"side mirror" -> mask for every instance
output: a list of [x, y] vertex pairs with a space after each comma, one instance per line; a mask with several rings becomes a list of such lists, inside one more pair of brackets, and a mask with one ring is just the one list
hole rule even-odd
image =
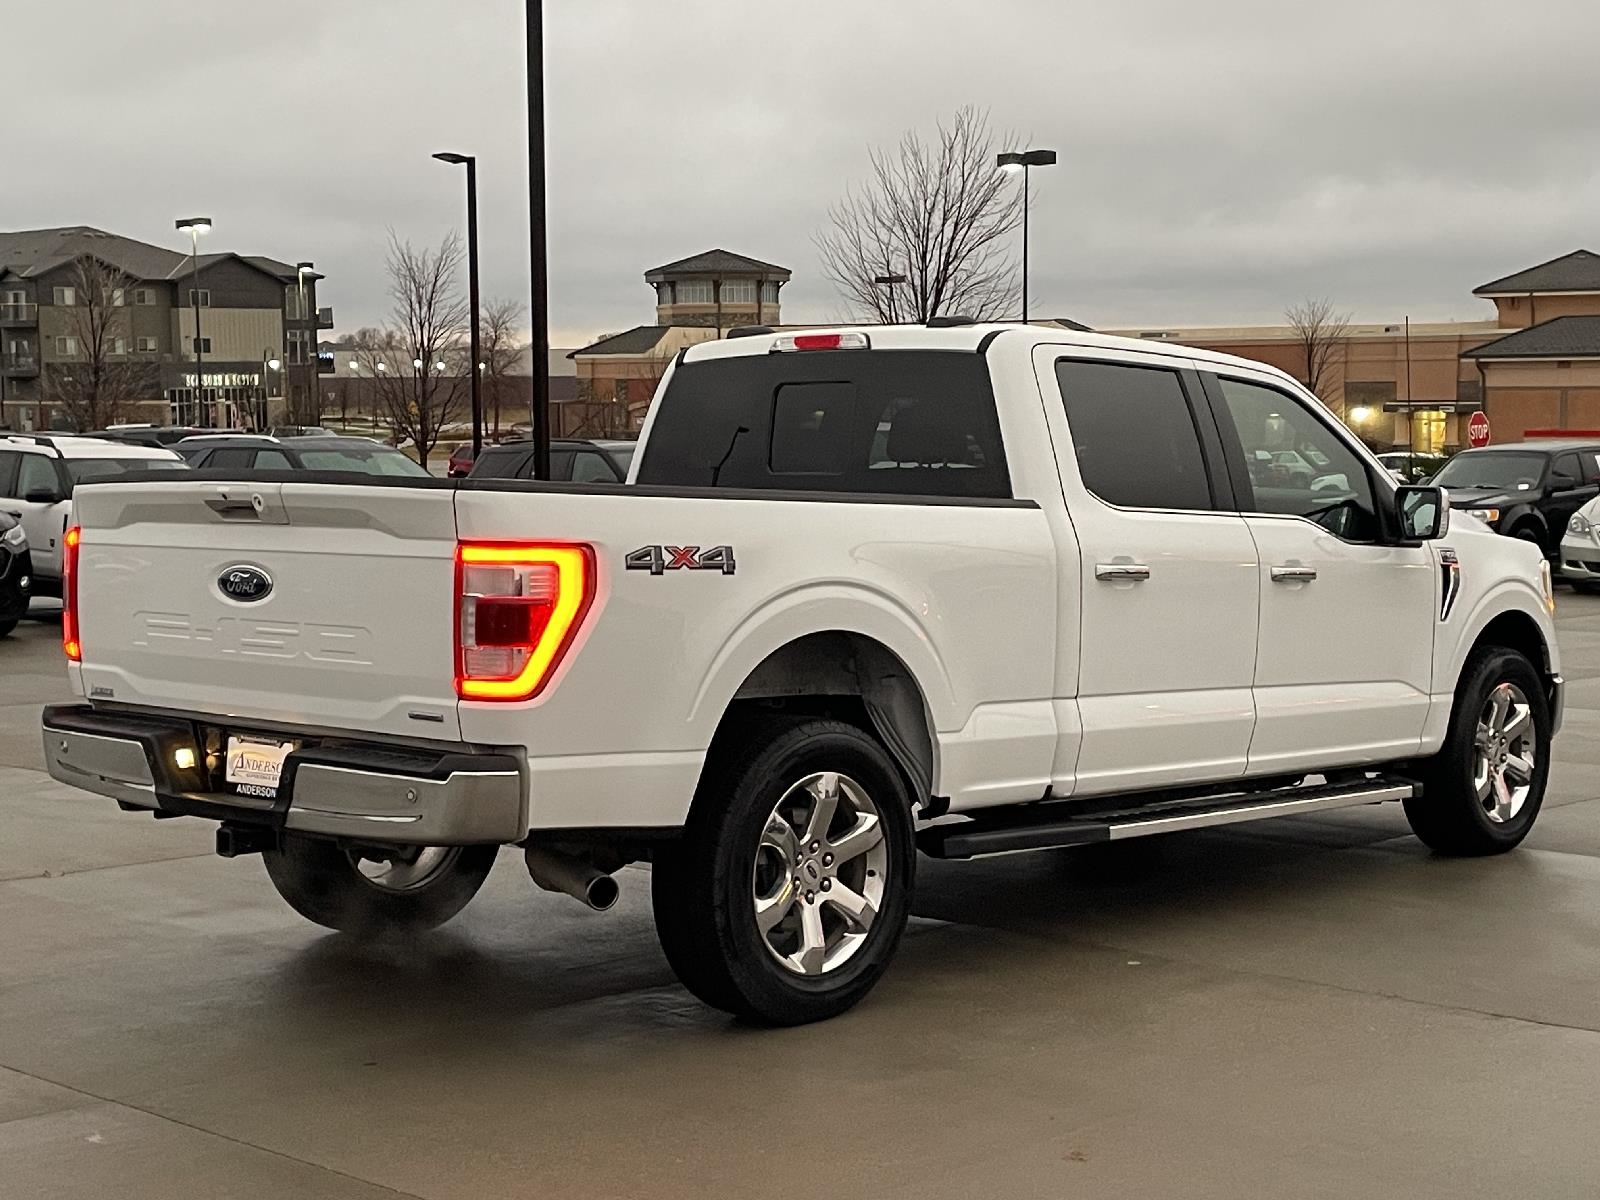
[[1444, 489], [1436, 486], [1411, 486], [1398, 487], [1396, 495], [1399, 524], [1402, 539], [1408, 541], [1421, 541], [1434, 540], [1445, 536], [1449, 523], [1449, 499]]
[[1552, 490], [1569, 490], [1579, 486], [1579, 481], [1572, 476], [1562, 473], [1553, 473], [1549, 478], [1549, 485]]
[[58, 503], [65, 498], [60, 492], [54, 489], [38, 488], [27, 492], [23, 498], [27, 503], [44, 504], [50, 505]]

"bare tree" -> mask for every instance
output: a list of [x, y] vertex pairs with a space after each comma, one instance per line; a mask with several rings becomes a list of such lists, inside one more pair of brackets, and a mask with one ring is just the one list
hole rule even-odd
[[1350, 331], [1349, 313], [1337, 313], [1330, 299], [1310, 299], [1286, 309], [1285, 316], [1303, 353], [1305, 382], [1308, 388], [1331, 407], [1335, 389], [1334, 368], [1343, 360], [1346, 340]]
[[48, 402], [65, 410], [78, 430], [99, 429], [123, 419], [135, 403], [159, 397], [159, 372], [153, 363], [140, 363], [131, 357], [135, 349], [128, 306], [135, 280], [120, 269], [85, 255], [75, 263], [74, 298], [67, 325], [76, 348], [72, 361], [50, 364], [45, 371], [42, 390]]
[[[527, 314], [526, 306], [514, 299], [502, 298], [489, 301], [483, 308], [480, 318], [480, 360], [483, 365], [484, 386], [489, 394], [492, 411], [492, 436], [497, 440], [500, 434], [502, 392], [507, 390], [507, 381], [522, 349], [516, 338], [525, 323]], [[539, 370], [542, 364], [530, 364], [530, 369]]]
[[[906, 132], [895, 149], [871, 151], [871, 178], [829, 210], [829, 228], [814, 238], [824, 271], [851, 309], [885, 322], [922, 321], [941, 314], [964, 314], [981, 319], [1004, 316], [1019, 303], [1011, 236], [1023, 216], [1019, 191], [995, 166], [996, 144], [985, 112], [969, 106], [960, 108], [930, 143], [915, 131]], [[904, 274], [905, 284], [876, 284], [876, 277]]]
[[389, 325], [381, 330], [364, 329], [356, 335], [358, 358], [364, 373], [373, 379], [378, 405], [393, 427], [397, 442], [409, 439], [415, 444], [419, 464], [425, 466], [445, 427], [456, 420], [468, 391], [458, 348], [468, 324], [469, 306], [458, 283], [465, 255], [462, 240], [456, 232], [446, 236], [435, 250], [415, 248], [390, 230], [387, 263], [392, 306]]

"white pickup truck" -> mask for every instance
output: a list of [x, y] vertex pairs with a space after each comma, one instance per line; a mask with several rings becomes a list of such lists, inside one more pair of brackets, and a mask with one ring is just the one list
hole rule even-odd
[[1226, 356], [1053, 329], [954, 323], [781, 334], [760, 330], [687, 349], [663, 378], [628, 485], [217, 474], [80, 486], [68, 560], [65, 642], [78, 703], [44, 711], [43, 742], [52, 776], [138, 811], [211, 818], [223, 855], [262, 852], [273, 884], [308, 919], [345, 931], [427, 927], [449, 919], [474, 895], [503, 844], [521, 847], [534, 880], [606, 908], [621, 865], [648, 860], [659, 938], [683, 983], [709, 1003], [771, 1024], [838, 1014], [864, 996], [885, 969], [906, 923], [918, 851], [946, 859], [1056, 847], [1398, 799], [1420, 839], [1444, 854], [1492, 854], [1520, 843], [1540, 808], [1562, 701], [1549, 574], [1538, 549], [1451, 515], [1439, 489], [1402, 487], [1303, 387], [1271, 368]]

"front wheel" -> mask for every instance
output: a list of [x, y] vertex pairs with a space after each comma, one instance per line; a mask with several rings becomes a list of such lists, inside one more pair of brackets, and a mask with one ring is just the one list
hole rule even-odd
[[835, 720], [808, 719], [753, 725], [721, 739], [709, 762], [682, 840], [657, 856], [652, 875], [652, 900], [662, 947], [676, 974], [695, 995], [714, 1006], [764, 1024], [795, 1025], [838, 1016], [865, 996], [886, 969], [907, 921], [915, 864], [910, 795], [899, 771], [881, 745], [861, 729]]
[[331, 840], [286, 833], [279, 848], [263, 852], [268, 876], [281, 895], [300, 915], [315, 923], [338, 931], [362, 934], [432, 929], [454, 917], [478, 892], [495, 861], [497, 846], [353, 848]]
[[1543, 799], [1549, 768], [1550, 718], [1541, 679], [1524, 655], [1503, 648], [1490, 647], [1469, 658], [1458, 689], [1446, 741], [1440, 752], [1427, 762], [1421, 774], [1422, 792], [1403, 803], [1412, 830], [1427, 846], [1441, 853], [1466, 856], [1502, 853], [1517, 846], [1531, 829]]

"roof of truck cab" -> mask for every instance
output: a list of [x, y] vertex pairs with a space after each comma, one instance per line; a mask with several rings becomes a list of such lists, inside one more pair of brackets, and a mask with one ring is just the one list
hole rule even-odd
[[40, 442], [32, 435], [15, 435], [5, 439], [6, 448], [51, 455], [54, 450], [63, 458], [110, 458], [129, 459], [136, 458], [169, 459], [180, 457], [167, 448], [110, 439], [72, 435], [39, 435], [48, 439]]
[[1290, 382], [1296, 382], [1289, 374], [1262, 362], [1181, 344], [1154, 342], [1055, 326], [1014, 323], [983, 323], [932, 328], [921, 325], [846, 325], [786, 330], [780, 333], [758, 334], [696, 343], [681, 352], [682, 361], [689, 363], [770, 353], [778, 338], [795, 334], [866, 333], [872, 349], [986, 352], [993, 343], [1003, 338], [1008, 349], [1029, 345], [1078, 347], [1089, 350], [1106, 350], [1205, 363], [1217, 367], [1232, 367], [1270, 374]]

